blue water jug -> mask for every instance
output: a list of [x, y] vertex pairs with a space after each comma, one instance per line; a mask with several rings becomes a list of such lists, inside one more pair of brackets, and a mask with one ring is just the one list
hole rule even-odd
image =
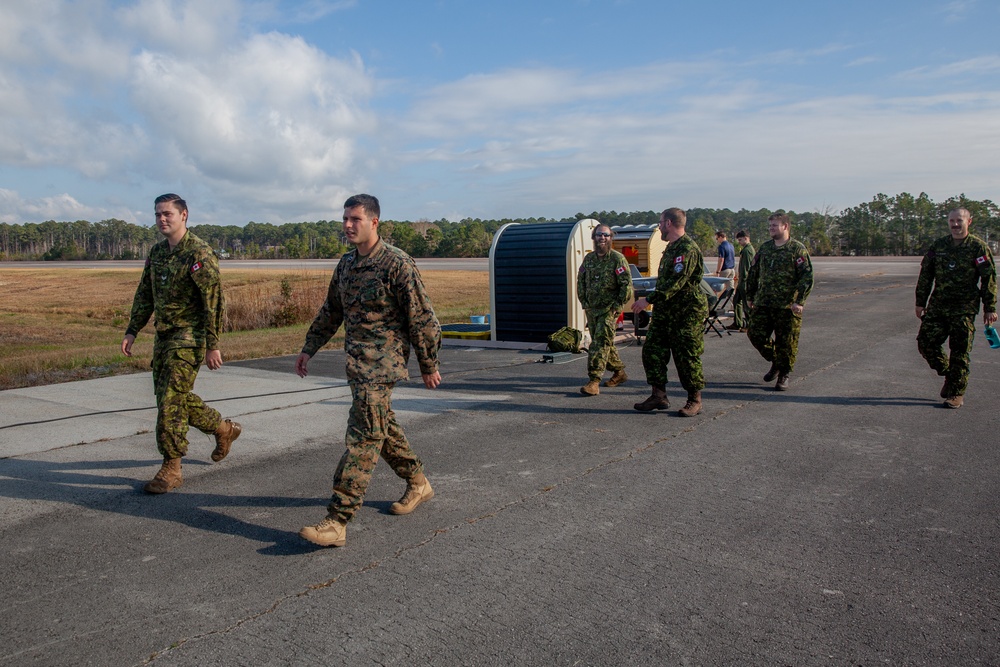
[[991, 348], [995, 349], [1000, 348], [1000, 336], [994, 326], [988, 326], [984, 328], [984, 334]]

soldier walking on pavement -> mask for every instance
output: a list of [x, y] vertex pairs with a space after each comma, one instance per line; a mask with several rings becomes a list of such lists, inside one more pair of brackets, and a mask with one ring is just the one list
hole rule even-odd
[[680, 416], [695, 417], [702, 410], [701, 391], [705, 386], [701, 361], [704, 344], [703, 323], [708, 314], [707, 300], [700, 287], [704, 271], [703, 256], [695, 241], [686, 234], [686, 213], [678, 208], [669, 208], [661, 214], [659, 224], [661, 238], [669, 243], [661, 258], [655, 290], [647, 296], [636, 300], [631, 309], [636, 315], [652, 303], [653, 311], [642, 355], [643, 365], [648, 383], [652, 389], [651, 397], [634, 405], [635, 409], [643, 412], [669, 408], [666, 391], [667, 365], [672, 355], [680, 383], [687, 392], [687, 403], [679, 411]]
[[735, 236], [740, 247], [739, 260], [739, 276], [733, 299], [734, 309], [734, 322], [725, 328], [732, 330], [737, 330], [743, 333], [747, 332], [750, 310], [746, 294], [746, 283], [755, 253], [747, 231], [741, 230]]
[[155, 333], [152, 362], [153, 379], [157, 408], [156, 437], [158, 450], [163, 457], [161, 469], [143, 488], [149, 494], [163, 494], [182, 485], [181, 458], [187, 454], [189, 425], [214, 436], [216, 445], [211, 457], [216, 463], [226, 457], [242, 429], [239, 423], [222, 419], [218, 411], [208, 406], [192, 391], [202, 361], [213, 371], [223, 366], [219, 343], [224, 313], [224, 302], [217, 259], [211, 247], [187, 230], [188, 209], [185, 201], [175, 194], [165, 194], [155, 199], [156, 226], [165, 239], [152, 247], [135, 294], [129, 323], [120, 349], [127, 356], [132, 356], [132, 346], [138, 333], [155, 313]]
[[[946, 378], [940, 393], [946, 407], [957, 409], [963, 405], [970, 369], [970, 354], [974, 337], [974, 320], [982, 301], [984, 326], [996, 323], [997, 286], [994, 259], [987, 245], [979, 238], [968, 233], [972, 218], [968, 209], [959, 208], [949, 212], [948, 223], [950, 234], [934, 242], [922, 261], [916, 288], [916, 315], [921, 321], [917, 338], [918, 350], [933, 370]], [[942, 347], [946, 338], [949, 342], [950, 358], [944, 354]]]
[[335, 269], [325, 301], [307, 333], [304, 346], [296, 361], [296, 371], [301, 378], [307, 375], [309, 360], [329, 341], [343, 323], [345, 329], [346, 371], [353, 398], [346, 435], [346, 450], [336, 469], [327, 517], [317, 524], [303, 527], [299, 536], [320, 546], [343, 546], [346, 541], [346, 525], [361, 506], [379, 455], [408, 486], [404, 496], [390, 507], [391, 514], [408, 514], [435, 495], [417, 458], [396, 419], [391, 404], [391, 393], [396, 382], [408, 379], [407, 362], [413, 345], [425, 387], [433, 389], [440, 385], [438, 353], [441, 343], [441, 329], [413, 259], [403, 251], [380, 240], [378, 233], [380, 206], [375, 196], [361, 194], [350, 197], [344, 204], [344, 234], [356, 248], [342, 258]]
[[768, 231], [771, 239], [763, 244], [756, 254], [746, 281], [746, 296], [752, 309], [747, 334], [748, 338], [764, 359], [773, 362], [763, 378], [766, 383], [777, 378], [775, 390], [786, 391], [796, 358], [804, 304], [813, 286], [813, 269], [808, 251], [802, 243], [790, 238], [790, 221], [786, 214], [779, 212], [768, 217]]
[[613, 232], [609, 226], [602, 224], [596, 227], [592, 233], [594, 252], [586, 254], [577, 276], [578, 297], [586, 313], [587, 326], [590, 331], [592, 340], [588, 350], [588, 383], [579, 389], [583, 395], [598, 395], [600, 382], [606, 368], [614, 373], [605, 383], [605, 387], [614, 387], [622, 384], [628, 379], [614, 342], [617, 320], [625, 305], [633, 296], [631, 277], [625, 256], [612, 248]]

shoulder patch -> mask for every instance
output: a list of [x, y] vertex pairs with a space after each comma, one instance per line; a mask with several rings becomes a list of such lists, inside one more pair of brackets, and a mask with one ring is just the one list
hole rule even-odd
[[199, 270], [202, 268], [202, 264], [199, 260], [199, 262], [195, 262], [192, 266], [190, 270], [193, 273]]
[[978, 266], [982, 264], [987, 263], [988, 259], [986, 255], [976, 258], [975, 262]]
[[797, 266], [801, 266], [805, 261], [805, 258], [800, 256], [801, 257], [796, 258], [795, 262]]
[[624, 274], [625, 272], [625, 267], [619, 266], [616, 270], [616, 274], [619, 275]]
[[685, 259], [683, 255], [682, 255], [675, 257], [674, 262], [675, 264], [682, 263]]

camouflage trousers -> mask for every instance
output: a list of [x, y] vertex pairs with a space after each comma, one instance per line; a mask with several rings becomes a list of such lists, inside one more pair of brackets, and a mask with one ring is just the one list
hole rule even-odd
[[[946, 394], [959, 396], [964, 395], [967, 388], [970, 371], [970, 357], [975, 331], [975, 315], [939, 315], [929, 316], [925, 314], [922, 320], [917, 337], [918, 350], [930, 367], [946, 378]], [[949, 343], [950, 357], [945, 356], [942, 346], [947, 338]]]
[[733, 302], [734, 314], [734, 324], [742, 329], [748, 328], [749, 319], [751, 310], [748, 301], [744, 284], [740, 283], [736, 288], [734, 292]]
[[187, 433], [190, 425], [207, 434], [215, 433], [221, 422], [221, 414], [206, 404], [193, 390], [197, 374], [206, 352], [199, 348], [179, 348], [160, 350], [154, 345], [152, 364], [154, 386], [157, 408], [156, 439], [159, 452], [165, 458], [178, 458], [186, 455], [188, 447]]
[[694, 309], [684, 313], [666, 313], [659, 316], [656, 305], [649, 327], [647, 338], [642, 350], [642, 357], [647, 383], [652, 386], [666, 386], [668, 379], [667, 367], [672, 356], [679, 380], [684, 389], [689, 392], [701, 391], [705, 386], [701, 358], [704, 348], [703, 324], [707, 314], [707, 307]]
[[757, 307], [751, 312], [747, 334], [749, 340], [765, 360], [774, 362], [780, 374], [789, 374], [793, 370], [796, 359], [802, 320], [802, 316], [794, 313], [788, 308]]
[[334, 476], [332, 498], [327, 510], [345, 522], [350, 521], [354, 514], [362, 505], [365, 494], [380, 454], [398, 476], [408, 480], [423, 471], [422, 464], [413, 451], [395, 417], [391, 404], [392, 383], [359, 383], [351, 382], [352, 404], [349, 415], [346, 437], [346, 450], [339, 463]]
[[587, 324], [592, 340], [588, 349], [588, 375], [590, 379], [600, 381], [606, 369], [613, 372], [623, 370], [625, 366], [621, 360], [614, 343], [618, 313], [614, 311], [600, 310], [593, 311], [589, 310], [586, 313]]

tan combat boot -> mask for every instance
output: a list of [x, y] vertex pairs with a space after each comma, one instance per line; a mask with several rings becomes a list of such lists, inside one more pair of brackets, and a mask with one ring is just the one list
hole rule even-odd
[[787, 391], [789, 387], [789, 374], [780, 373], [778, 377], [775, 387], [775, 391]]
[[586, 395], [593, 396], [599, 394], [599, 380], [590, 380], [587, 384], [580, 388], [581, 394]]
[[181, 468], [181, 458], [165, 458], [161, 467], [152, 480], [151, 480], [144, 485], [144, 491], [151, 494], [163, 494], [181, 486], [183, 482]]
[[947, 408], [957, 409], [962, 407], [964, 403], [964, 397], [960, 395], [956, 396], [952, 396], [945, 399], [944, 404]]
[[679, 415], [685, 417], [693, 417], [700, 413], [702, 408], [701, 395], [701, 391], [697, 391], [693, 392], [689, 392], [687, 401], [684, 407], [679, 410]]
[[393, 514], [398, 515], [404, 515], [413, 512], [420, 504], [433, 498], [434, 492], [429, 482], [423, 473], [419, 473], [407, 482], [407, 490], [400, 500], [392, 504], [389, 511]]
[[634, 409], [645, 412], [647, 411], [660, 410], [669, 408], [669, 404], [664, 386], [653, 386], [651, 396], [639, 403], [634, 404]]
[[219, 426], [214, 434], [216, 442], [216, 446], [211, 455], [211, 459], [215, 462], [223, 460], [229, 453], [232, 443], [240, 436], [242, 429], [240, 424], [229, 419], [225, 419]]
[[303, 527], [299, 532], [299, 536], [317, 545], [325, 547], [341, 547], [345, 545], [346, 541], [346, 525], [340, 518], [329, 515], [317, 524]]
[[606, 381], [605, 384], [606, 387], [615, 387], [620, 385], [624, 383], [628, 380], [628, 376], [623, 369], [614, 372], [611, 378]]

